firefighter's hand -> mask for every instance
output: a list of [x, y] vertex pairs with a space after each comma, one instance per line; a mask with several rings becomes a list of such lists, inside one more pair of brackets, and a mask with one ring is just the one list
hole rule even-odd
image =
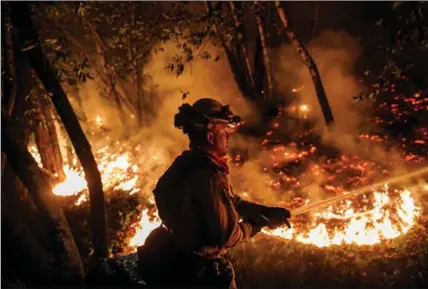
[[263, 209], [262, 214], [264, 216], [270, 221], [267, 225], [270, 229], [274, 229], [285, 224], [286, 225], [290, 228], [292, 227], [288, 221], [288, 220], [291, 216], [290, 211], [284, 208], [276, 207], [268, 207]]
[[262, 215], [258, 215], [258, 216], [246, 219], [245, 221], [249, 223], [252, 227], [252, 235], [251, 237], [255, 236], [256, 234], [260, 232], [262, 228], [269, 225], [270, 220], [269, 220], [265, 217]]

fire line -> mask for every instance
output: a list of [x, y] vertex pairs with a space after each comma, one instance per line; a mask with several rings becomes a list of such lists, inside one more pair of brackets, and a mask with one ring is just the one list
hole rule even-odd
[[293, 210], [291, 210], [291, 215], [296, 216], [325, 206], [345, 199], [351, 196], [360, 194], [365, 193], [370, 190], [373, 190], [385, 184], [395, 184], [407, 179], [423, 175], [428, 173], [428, 166], [418, 170], [401, 176], [394, 177], [363, 187], [340, 196], [336, 196], [310, 204], [301, 207]]

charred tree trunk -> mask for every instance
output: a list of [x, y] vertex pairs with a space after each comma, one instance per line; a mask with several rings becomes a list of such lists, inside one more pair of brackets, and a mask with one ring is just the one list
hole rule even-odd
[[[47, 91], [52, 96], [51, 99], [63, 123], [72, 142], [77, 155], [84, 169], [86, 179], [90, 195], [91, 219], [93, 234], [93, 238], [94, 254], [96, 258], [104, 258], [108, 256], [108, 251], [105, 204], [104, 195], [100, 174], [89, 143], [81, 127], [70, 103], [65, 93], [57, 80], [54, 72], [41, 50], [40, 46], [36, 46], [26, 52], [31, 65]], [[18, 29], [20, 35], [23, 42], [32, 43], [37, 43], [38, 37], [33, 25], [29, 9], [26, 3], [16, 2], [12, 4], [12, 22]]]
[[52, 188], [34, 159], [23, 144], [13, 139], [12, 134], [12, 130], [18, 128], [12, 128], [9, 120], [2, 115], [2, 122], [5, 128], [2, 134], [2, 149], [5, 153], [13, 169], [27, 188], [39, 211], [41, 217], [46, 227], [48, 233], [52, 236], [52, 248], [57, 258], [52, 265], [58, 278], [57, 282], [64, 286], [67, 285], [81, 286], [84, 276], [83, 264], [66, 219], [52, 192]]
[[327, 125], [333, 124], [334, 120], [332, 112], [326, 96], [326, 95], [321, 79], [318, 69], [314, 61], [302, 43], [293, 30], [290, 22], [284, 10], [281, 6], [280, 1], [275, 1], [275, 4], [282, 23], [289, 38], [292, 44], [295, 48], [308, 68], [315, 87], [316, 94], [321, 107], [324, 118]]

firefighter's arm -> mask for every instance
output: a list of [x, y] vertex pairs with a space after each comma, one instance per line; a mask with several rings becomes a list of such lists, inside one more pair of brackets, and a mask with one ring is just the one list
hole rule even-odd
[[200, 172], [195, 175], [195, 186], [198, 186], [198, 191], [196, 194], [195, 199], [201, 218], [200, 222], [203, 229], [203, 237], [205, 241], [219, 247], [233, 247], [251, 238], [254, 234], [252, 225], [248, 222], [239, 222], [239, 216], [234, 207], [229, 188], [229, 184], [226, 177], [219, 173], [212, 176], [208, 176]]
[[243, 218], [251, 218], [260, 214], [262, 210], [267, 208], [268, 207], [262, 205], [245, 200], [244, 200], [237, 195], [235, 193], [233, 199], [234, 200], [234, 204], [237, 212]]
[[283, 224], [285, 224], [289, 227], [291, 227], [287, 219], [291, 216], [289, 211], [287, 209], [278, 207], [270, 207], [258, 204], [248, 201], [244, 200], [235, 194], [234, 193], [233, 198], [236, 210], [242, 218], [249, 220], [258, 220], [251, 222], [259, 225], [257, 226], [267, 226], [271, 228], [274, 228]]

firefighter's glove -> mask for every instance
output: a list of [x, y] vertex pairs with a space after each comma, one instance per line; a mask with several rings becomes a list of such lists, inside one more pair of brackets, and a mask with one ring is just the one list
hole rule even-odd
[[271, 229], [275, 229], [281, 226], [286, 225], [290, 228], [292, 227], [288, 221], [288, 220], [291, 216], [290, 211], [284, 208], [276, 207], [266, 207], [261, 211], [261, 215], [265, 217], [268, 221], [269, 219], [267, 226]]
[[245, 220], [252, 226], [252, 232], [251, 237], [255, 236], [256, 234], [260, 232], [263, 227], [268, 226], [269, 222], [269, 220], [265, 217], [263, 215], [259, 215], [254, 217], [252, 217]]

